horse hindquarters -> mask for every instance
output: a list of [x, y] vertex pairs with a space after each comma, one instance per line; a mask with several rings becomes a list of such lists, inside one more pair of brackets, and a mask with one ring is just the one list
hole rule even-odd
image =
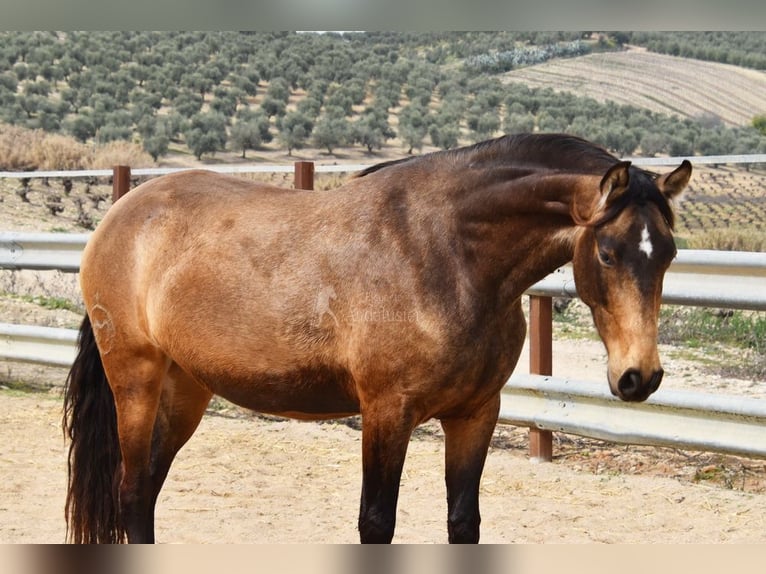
[[152, 431], [155, 423], [161, 387], [161, 374], [156, 376], [159, 357], [148, 361], [141, 359], [141, 354], [131, 351], [111, 338], [109, 350], [101, 356], [90, 317], [86, 315], [81, 327], [78, 352], [65, 386], [64, 428], [71, 441], [69, 455], [69, 485], [65, 510], [70, 540], [76, 543], [105, 543], [132, 542], [153, 542], [153, 496], [149, 464], [151, 452]]
[[114, 399], [106, 377], [95, 339], [89, 316], [85, 315], [80, 329], [77, 355], [66, 381], [64, 391], [64, 410], [63, 429], [71, 442], [68, 457], [68, 487], [65, 509], [68, 539], [75, 543], [114, 543], [124, 541], [125, 534], [120, 523], [115, 480], [121, 460]]
[[145, 542], [154, 541], [154, 506], [175, 455], [195, 431], [212, 394], [172, 363], [168, 369], [166, 357], [156, 348], [129, 346], [125, 340], [110, 349], [103, 363], [96, 344], [90, 318], [86, 315], [80, 332], [79, 349], [65, 386], [64, 430], [71, 441], [69, 455], [69, 485], [65, 512], [68, 525], [68, 538], [76, 543]]

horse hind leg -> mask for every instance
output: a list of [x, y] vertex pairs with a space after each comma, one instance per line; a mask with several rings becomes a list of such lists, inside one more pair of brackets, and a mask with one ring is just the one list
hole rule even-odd
[[143, 358], [132, 370], [133, 376], [124, 388], [118, 383], [113, 385], [118, 417], [118, 429], [123, 457], [119, 488], [121, 522], [130, 543], [151, 543], [155, 541], [154, 516], [156, 502], [175, 455], [196, 430], [212, 394], [193, 380], [165, 357], [156, 351], [153, 358]]
[[153, 492], [150, 466], [154, 427], [158, 413], [164, 377], [167, 370], [167, 360], [160, 350], [151, 347], [129, 350], [124, 346], [114, 348], [104, 356], [104, 366], [113, 394], [117, 418], [117, 429], [122, 460], [117, 477], [120, 523], [130, 543], [149, 543], [154, 541], [153, 514]]
[[171, 465], [176, 455], [193, 434], [197, 428], [212, 396], [210, 391], [198, 383], [173, 362], [163, 380], [163, 388], [153, 433], [152, 449], [150, 471], [152, 487], [152, 506], [154, 507]]
[[445, 434], [445, 471], [448, 505], [448, 535], [450, 543], [478, 543], [480, 534], [479, 487], [489, 445], [498, 417], [500, 402], [499, 394], [468, 417], [442, 419], [441, 424]]

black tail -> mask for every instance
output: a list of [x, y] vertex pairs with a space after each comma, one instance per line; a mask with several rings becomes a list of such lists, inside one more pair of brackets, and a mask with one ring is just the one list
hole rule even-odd
[[66, 436], [71, 440], [68, 458], [68, 487], [65, 509], [67, 525], [67, 539], [74, 543], [116, 543], [124, 541], [125, 533], [120, 524], [117, 489], [118, 485], [117, 476], [121, 458], [117, 430], [116, 413], [113, 396], [104, 371], [89, 318], [86, 314], [80, 329], [77, 355], [65, 383], [63, 428]]

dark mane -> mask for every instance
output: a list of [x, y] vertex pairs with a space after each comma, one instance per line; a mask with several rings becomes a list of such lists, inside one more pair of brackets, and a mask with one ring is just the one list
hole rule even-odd
[[441, 151], [384, 162], [369, 167], [357, 173], [355, 177], [362, 177], [388, 167], [408, 163], [442, 161], [475, 167], [513, 167], [535, 169], [545, 169], [578, 173], [599, 173], [605, 171], [619, 160], [603, 148], [579, 137], [566, 134], [525, 134], [507, 135], [452, 150]]
[[553, 133], [537, 134], [524, 133], [508, 135], [451, 151], [457, 159], [465, 159], [473, 166], [487, 165], [500, 165], [589, 174], [603, 173], [619, 161], [619, 160], [603, 148], [586, 140], [573, 135]]
[[[383, 162], [369, 167], [355, 174], [354, 178], [360, 178], [390, 167], [411, 164], [442, 162], [448, 165], [469, 167], [473, 169], [486, 169], [488, 173], [494, 172], [497, 178], [511, 178], [537, 171], [548, 171], [595, 175], [604, 174], [620, 160], [602, 147], [579, 137], [560, 133], [524, 133], [507, 135], [452, 150], [440, 151]], [[669, 203], [653, 183], [658, 174], [634, 166], [630, 168], [631, 180], [630, 190], [620, 208], [630, 203], [644, 204], [648, 202], [655, 203], [671, 228], [674, 224], [674, 214]]]
[[354, 178], [360, 178], [380, 170], [387, 167], [421, 159], [427, 156], [412, 156], [399, 159], [382, 162], [366, 168], [358, 172], [353, 175]]

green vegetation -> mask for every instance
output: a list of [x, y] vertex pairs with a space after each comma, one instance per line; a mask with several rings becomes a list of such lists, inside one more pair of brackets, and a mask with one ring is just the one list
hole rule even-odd
[[[51, 134], [66, 134], [96, 150], [114, 143], [143, 147], [146, 157], [156, 161], [172, 150], [186, 150], [198, 158], [225, 150], [245, 153], [269, 144], [289, 153], [311, 144], [332, 154], [340, 147], [357, 146], [371, 153], [397, 137], [404, 151], [420, 150], [425, 145], [446, 149], [512, 131], [567, 131], [589, 138], [621, 155], [666, 153], [677, 155], [766, 151], [766, 137], [757, 125], [726, 127], [705, 117], [684, 119], [639, 108], [500, 81], [504, 72], [547, 60], [621, 48], [626, 42], [655, 46], [665, 37], [642, 33], [536, 32], [345, 33], [145, 32], [0, 32], [0, 122]], [[73, 162], [24, 156], [0, 154], [0, 169], [69, 168]], [[732, 61], [737, 38], [752, 50], [757, 36], [733, 34], [725, 61]], [[673, 33], [681, 42], [721, 40], [719, 36], [700, 33]]]
[[766, 316], [760, 313], [732, 310], [723, 311], [705, 308], [695, 308], [671, 306], [664, 306], [661, 313], [660, 341], [669, 344], [683, 344], [687, 346], [696, 347], [724, 343], [744, 349], [749, 349], [760, 355], [766, 356]]
[[83, 309], [78, 305], [62, 297], [52, 296], [39, 296], [25, 295], [9, 294], [7, 293], [2, 296], [12, 298], [35, 304], [49, 310], [67, 310], [79, 313], [83, 313]]
[[659, 339], [661, 343], [676, 345], [688, 350], [699, 350], [701, 354], [694, 356], [695, 360], [707, 362], [709, 366], [723, 375], [755, 379], [766, 376], [766, 314], [757, 312], [669, 306], [663, 306], [661, 313]]
[[[709, 369], [724, 376], [732, 376], [745, 379], [760, 379], [766, 375], [766, 313], [758, 312], [664, 305], [661, 310], [659, 324], [659, 343], [675, 345], [677, 355], [700, 364]], [[561, 337], [578, 340], [598, 338], [590, 314], [585, 304], [578, 300], [568, 300], [554, 299], [554, 338]]]
[[[715, 309], [696, 307], [664, 305], [661, 311], [659, 327], [659, 342], [699, 349], [709, 348], [721, 344], [748, 351], [766, 359], [766, 314], [757, 312]], [[578, 339], [595, 337], [591, 316], [585, 304], [578, 300], [555, 299], [554, 314], [556, 333]]]
[[591, 45], [579, 39], [571, 42], [551, 44], [540, 47], [532, 47], [522, 46], [504, 51], [493, 51], [468, 58], [465, 62], [465, 66], [480, 72], [491, 73], [501, 73], [521, 67], [538, 64], [559, 57], [572, 57], [581, 55], [591, 52]]
[[4, 373], [0, 372], [0, 393], [6, 397], [21, 397], [28, 396], [29, 393], [39, 393], [42, 400], [59, 401], [61, 400], [57, 393], [51, 393], [51, 385], [32, 382], [25, 380], [20, 380], [10, 372]]
[[684, 57], [729, 64], [762, 70], [766, 69], [766, 36], [763, 32], [727, 31], [691, 32], [674, 31], [672, 32], [619, 32], [614, 34], [623, 45], [627, 43], [646, 47], [650, 51]]

